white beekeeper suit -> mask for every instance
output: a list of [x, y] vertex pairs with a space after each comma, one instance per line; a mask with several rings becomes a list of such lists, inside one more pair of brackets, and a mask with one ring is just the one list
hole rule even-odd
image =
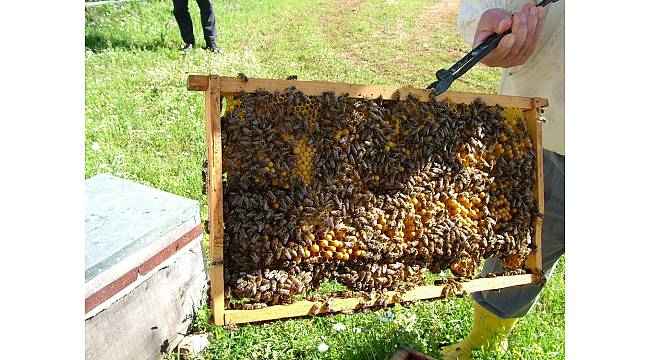
[[[549, 106], [543, 111], [547, 121], [543, 126], [543, 148], [564, 155], [564, 32], [564, 0], [560, 0], [556, 3], [551, 3], [545, 7], [546, 16], [542, 32], [533, 54], [525, 64], [503, 70], [499, 93], [505, 95], [536, 97], [542, 97], [549, 99]], [[520, 11], [523, 5], [531, 1], [515, 0], [462, 0], [460, 11], [457, 21], [457, 29], [465, 41], [472, 45], [480, 17], [486, 10], [495, 8], [504, 9], [512, 13]]]

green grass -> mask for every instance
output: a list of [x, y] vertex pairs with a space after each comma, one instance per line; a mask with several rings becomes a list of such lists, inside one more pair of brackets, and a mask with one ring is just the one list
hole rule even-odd
[[[117, 5], [95, 6], [86, 11], [85, 178], [104, 172], [200, 201], [204, 217], [207, 203], [201, 193], [201, 167], [205, 149], [205, 135], [203, 115], [203, 94], [185, 90], [187, 74], [208, 73], [235, 76], [241, 71], [252, 77], [280, 78], [296, 74], [301, 80], [321, 80], [376, 84], [424, 86], [431, 82], [437, 68], [450, 66], [469, 48], [453, 30], [453, 14], [439, 9], [440, 2], [419, 0], [349, 0], [321, 1], [257, 0], [215, 1], [219, 42], [226, 52], [218, 56], [198, 49], [184, 57], [177, 50], [181, 43], [170, 1], [134, 1]], [[210, 313], [207, 308], [200, 311], [193, 328], [210, 332], [214, 337], [204, 358], [221, 359], [298, 359], [387, 359], [401, 343], [435, 356], [440, 346], [461, 339], [471, 327], [471, 300], [455, 298], [392, 308], [395, 318], [387, 318], [384, 310], [369, 314], [338, 315], [280, 321], [259, 325], [240, 326], [231, 331], [208, 324]], [[564, 358], [564, 260], [549, 282], [538, 303], [516, 328], [511, 339], [511, 359], [541, 359]], [[496, 92], [499, 78], [499, 70], [479, 67], [466, 74], [452, 89], [462, 91]], [[190, 1], [196, 38], [201, 39], [198, 7]], [[345, 324], [345, 330], [338, 332], [331, 327], [336, 323]], [[493, 355], [476, 353], [476, 359], [494, 359]], [[322, 354], [317, 349], [321, 341], [330, 347]], [[322, 291], [341, 290], [334, 283]]]
[[[197, 330], [206, 331], [214, 335], [209, 348], [200, 358], [205, 359], [292, 359], [297, 358], [320, 359], [388, 359], [400, 345], [406, 345], [433, 356], [438, 356], [439, 347], [459, 340], [469, 332], [471, 325], [472, 301], [466, 298], [448, 298], [443, 300], [420, 302], [407, 306], [397, 305], [389, 310], [349, 315], [340, 314], [271, 322], [266, 324], [237, 326], [234, 330], [226, 330], [208, 323], [210, 312], [206, 309], [201, 311], [195, 324]], [[562, 258], [554, 275], [550, 280], [541, 296], [540, 300], [517, 325], [510, 339], [511, 353], [505, 357], [474, 352], [475, 359], [564, 359], [564, 258]], [[318, 347], [322, 343], [329, 345], [327, 352], [319, 352]], [[345, 325], [345, 330], [336, 331], [333, 324]]]

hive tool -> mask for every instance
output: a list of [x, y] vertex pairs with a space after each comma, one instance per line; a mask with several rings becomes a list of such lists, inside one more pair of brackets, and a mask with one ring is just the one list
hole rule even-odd
[[[437, 80], [430, 84], [427, 88], [433, 90], [435, 96], [439, 95], [448, 90], [454, 80], [458, 79], [492, 51], [506, 35], [511, 33], [510, 29], [500, 34], [492, 34], [480, 44], [448, 69], [439, 69], [436, 73]], [[550, 3], [554, 3], [560, 0], [544, 0], [539, 3], [536, 6], [544, 7]]]

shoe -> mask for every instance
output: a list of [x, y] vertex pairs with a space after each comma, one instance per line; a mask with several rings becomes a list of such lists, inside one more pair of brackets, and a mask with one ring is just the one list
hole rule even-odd
[[182, 48], [181, 46], [181, 51], [183, 54], [187, 54], [188, 53], [192, 50], [194, 45], [189, 43], [186, 43]]
[[221, 48], [217, 46], [216, 42], [207, 42], [206, 47], [203, 48], [214, 53], [221, 53], [222, 51], [222, 49]]
[[441, 351], [442, 358], [445, 360], [470, 360], [472, 350], [481, 349], [494, 352], [505, 353], [508, 347], [508, 341], [507, 339], [518, 320], [517, 318], [509, 319], [502, 319], [481, 306], [477, 303], [474, 303], [474, 316], [472, 328], [469, 335], [464, 339], [457, 343], [444, 347]]

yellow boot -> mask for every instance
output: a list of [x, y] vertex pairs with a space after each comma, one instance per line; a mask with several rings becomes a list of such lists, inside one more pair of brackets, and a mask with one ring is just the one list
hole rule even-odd
[[469, 335], [458, 343], [444, 347], [441, 351], [444, 360], [469, 360], [471, 357], [471, 351], [477, 349], [482, 348], [485, 350], [497, 352], [506, 352], [508, 345], [507, 338], [511, 332], [518, 320], [517, 318], [509, 319], [502, 319], [492, 313], [478, 304], [474, 302], [474, 314], [473, 325]]

